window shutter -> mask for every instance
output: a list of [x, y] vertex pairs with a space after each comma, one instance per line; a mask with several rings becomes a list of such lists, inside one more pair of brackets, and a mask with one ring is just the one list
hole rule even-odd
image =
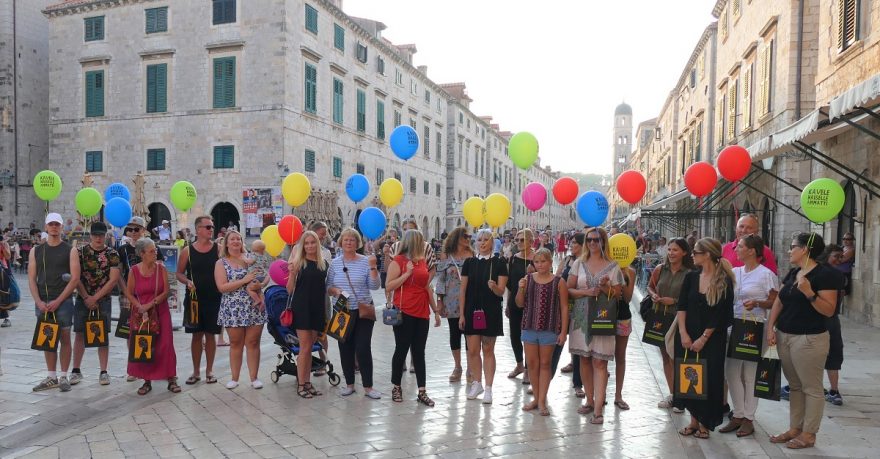
[[343, 82], [339, 80], [334, 78], [333, 83], [334, 96], [333, 101], [333, 120], [335, 123], [342, 124], [344, 120], [343, 111], [344, 106], [343, 99]]
[[853, 44], [858, 39], [858, 0], [838, 0], [838, 47], [839, 51], [843, 51]]
[[235, 106], [235, 57], [226, 57], [214, 59], [214, 108], [227, 108]]
[[720, 147], [724, 144], [724, 114], [725, 96], [723, 92], [721, 92], [722, 95], [718, 102], [715, 113], [715, 131], [716, 145]]
[[223, 0], [224, 11], [223, 15], [225, 22], [230, 22], [228, 23], [236, 22], [236, 0]]
[[752, 105], [751, 100], [752, 96], [751, 92], [752, 80], [752, 66], [750, 63], [748, 67], [745, 71], [742, 80], [742, 115], [743, 120], [742, 127], [745, 131], [745, 129], [751, 128], [751, 113]]
[[[223, 74], [223, 64], [221, 59], [214, 59], [214, 87], [213, 92], [214, 108], [222, 108], [222, 97], [224, 92], [223, 87], [224, 83]], [[219, 7], [215, 2], [215, 9]]]
[[366, 128], [366, 99], [365, 92], [359, 88], [357, 91], [357, 102], [356, 106], [357, 124], [357, 132], [365, 132]]
[[381, 139], [385, 139], [385, 121], [384, 106], [384, 102], [380, 100], [377, 100], [377, 134], [377, 138]]
[[214, 146], [214, 168], [234, 168], [234, 146]]
[[156, 112], [157, 82], [157, 65], [149, 65], [147, 68], [147, 92], [146, 109], [147, 113], [152, 113]]
[[765, 115], [771, 111], [771, 88], [772, 56], [772, 48], [773, 42], [771, 39], [767, 44], [762, 52], [761, 61], [760, 65], [762, 69], [761, 74], [761, 88], [759, 112], [761, 116]]
[[222, 0], [214, 0], [213, 5], [213, 24], [220, 24], [225, 22], [223, 16], [224, 11], [223, 4]]
[[156, 94], [155, 98], [156, 104], [156, 112], [167, 112], [167, 64], [158, 64], [156, 71]]
[[309, 64], [305, 64], [305, 110], [312, 113], [316, 113], [316, 107], [317, 71], [315, 67]]
[[104, 20], [103, 16], [98, 18], [95, 18], [94, 23], [94, 35], [96, 40], [104, 40]]
[[84, 21], [84, 40], [87, 41], [93, 40], [95, 35], [94, 32], [94, 21], [87, 17]]
[[157, 31], [157, 9], [154, 8], [145, 10], [145, 33], [152, 33]]
[[728, 89], [728, 115], [727, 136], [728, 142], [734, 141], [736, 134], [736, 119], [737, 97], [737, 81], [732, 80]]
[[235, 88], [236, 84], [235, 79], [235, 57], [230, 57], [225, 64], [225, 76], [224, 95], [226, 103], [228, 107], [235, 107]]
[[103, 71], [91, 71], [86, 73], [86, 117], [95, 117], [104, 115], [104, 97], [103, 93], [104, 87], [104, 82]]

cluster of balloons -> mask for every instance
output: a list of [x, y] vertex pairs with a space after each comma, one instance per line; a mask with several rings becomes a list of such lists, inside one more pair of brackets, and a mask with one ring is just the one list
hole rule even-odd
[[485, 200], [475, 196], [469, 198], [465, 202], [463, 208], [463, 215], [468, 224], [474, 227], [479, 227], [486, 223], [491, 227], [496, 228], [503, 226], [510, 217], [512, 210], [512, 205], [509, 199], [504, 195], [500, 193], [493, 193], [487, 196]]
[[286, 215], [281, 219], [277, 225], [270, 225], [263, 229], [260, 235], [260, 239], [266, 246], [266, 250], [268, 254], [274, 257], [279, 256], [287, 244], [295, 244], [299, 239], [303, 232], [303, 225], [300, 219], [293, 215]]

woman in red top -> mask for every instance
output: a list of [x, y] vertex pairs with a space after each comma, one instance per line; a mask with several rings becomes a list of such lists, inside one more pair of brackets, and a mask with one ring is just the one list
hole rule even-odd
[[[425, 387], [426, 375], [425, 350], [428, 333], [431, 308], [431, 296], [429, 292], [430, 277], [424, 250], [424, 238], [419, 230], [407, 230], [401, 239], [400, 250], [387, 269], [386, 294], [390, 296], [394, 305], [401, 309], [403, 320], [401, 324], [394, 327], [395, 349], [392, 360], [392, 401], [403, 402], [401, 380], [407, 352], [411, 352], [418, 385], [418, 401], [430, 407], [434, 406], [434, 402], [427, 396]], [[440, 325], [440, 313], [435, 310], [435, 327]]]

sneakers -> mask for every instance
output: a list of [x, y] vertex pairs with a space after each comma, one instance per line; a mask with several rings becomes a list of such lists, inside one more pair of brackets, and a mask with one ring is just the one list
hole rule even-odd
[[486, 387], [485, 388], [484, 395], [482, 403], [485, 404], [492, 404], [493, 401], [492, 396], [492, 388], [488, 386]]
[[61, 392], [66, 392], [71, 390], [71, 384], [68, 378], [63, 376], [58, 379], [60, 380], [59, 381], [58, 385], [59, 387]]
[[347, 396], [352, 395], [355, 391], [353, 387], [346, 386], [342, 388], [338, 392], [340, 396]]
[[251, 382], [251, 384], [253, 389], [262, 389], [263, 387], [263, 383], [258, 379], [256, 379]]
[[109, 373], [105, 372], [102, 372], [99, 377], [99, 381], [100, 385], [109, 385], [111, 381], [110, 378]]
[[826, 401], [836, 406], [840, 406], [844, 403], [841, 394], [837, 391], [829, 391], [825, 396]]
[[472, 400], [476, 399], [480, 394], [484, 392], [483, 386], [482, 386], [481, 382], [477, 381], [473, 381], [469, 390], [467, 394], [467, 399]]
[[35, 392], [43, 391], [57, 388], [59, 385], [58, 379], [49, 377], [47, 377], [31, 389]]
[[790, 390], [790, 386], [786, 385], [781, 388], [780, 395], [780, 399], [788, 401], [789, 400]]
[[5, 318], [0, 324], [0, 328], [6, 328], [11, 327], [11, 322], [9, 318]]
[[69, 379], [69, 383], [71, 386], [77, 384], [83, 380], [83, 377], [81, 373], [77, 372], [73, 372], [72, 374], [71, 372]]
[[366, 397], [376, 400], [381, 399], [381, 395], [382, 395], [379, 391], [372, 389], [369, 390], [364, 393]]
[[671, 394], [670, 394], [658, 403], [658, 408], [672, 408], [673, 398]]
[[237, 381], [231, 380], [226, 384], [226, 388], [230, 390], [237, 388], [239, 384]]

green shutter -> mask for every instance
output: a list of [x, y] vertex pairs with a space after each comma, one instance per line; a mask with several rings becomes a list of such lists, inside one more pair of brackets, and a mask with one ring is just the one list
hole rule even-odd
[[227, 169], [234, 168], [234, 146], [214, 146], [214, 152], [213, 165], [215, 169]]
[[364, 91], [358, 88], [357, 93], [357, 132], [365, 132], [366, 128], [366, 96]]
[[236, 22], [236, 0], [213, 0], [213, 24], [217, 25], [218, 24], [232, 23]]
[[316, 107], [317, 75], [317, 71], [315, 66], [307, 63], [305, 66], [305, 111], [312, 113], [316, 113]]
[[227, 108], [235, 106], [235, 57], [230, 57], [218, 58], [214, 59], [214, 77], [213, 108]]
[[154, 171], [158, 171], [165, 170], [165, 149], [147, 149], [147, 170]]
[[102, 151], [86, 151], [86, 172], [102, 172], [103, 169], [102, 164]]
[[307, 4], [305, 6], [305, 26], [307, 30], [313, 33], [318, 34], [318, 11], [313, 7]]
[[381, 100], [377, 100], [377, 138], [385, 140], [385, 125], [384, 102]]
[[333, 176], [336, 178], [341, 178], [342, 176], [342, 159], [338, 157], [334, 157], [333, 160]]
[[96, 17], [84, 18], [85, 36], [84, 41], [95, 41], [104, 39], [104, 16], [100, 16]]
[[104, 116], [104, 70], [92, 71], [86, 72], [86, 117], [93, 117]]
[[305, 150], [304, 161], [304, 168], [306, 172], [315, 173], [315, 152], [311, 150]]
[[343, 99], [343, 82], [334, 78], [333, 83], [333, 121], [338, 124], [342, 124], [344, 120], [343, 111], [344, 106]]
[[335, 48], [343, 52], [344, 54], [345, 46], [345, 29], [338, 24], [334, 24], [334, 44]]
[[159, 8], [151, 8], [145, 10], [145, 30], [147, 34], [167, 31], [167, 15], [168, 7], [161, 7]]
[[167, 111], [167, 64], [147, 65], [147, 113], [159, 113]]

